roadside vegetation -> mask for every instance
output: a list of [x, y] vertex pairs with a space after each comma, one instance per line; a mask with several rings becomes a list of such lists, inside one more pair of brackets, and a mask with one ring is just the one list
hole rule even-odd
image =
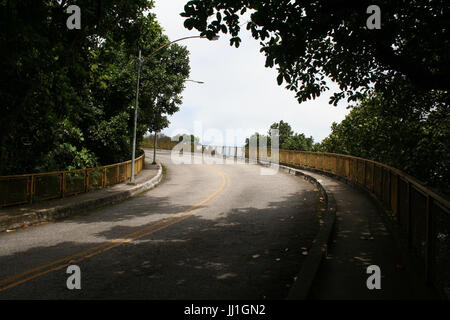
[[147, 0], [125, 1], [119, 0], [103, 1], [81, 0], [75, 2], [82, 10], [82, 29], [69, 30], [66, 25], [68, 2], [64, 1], [9, 0], [0, 2], [0, 175], [7, 175], [72, 169], [117, 163], [131, 159], [131, 140], [133, 135], [137, 72], [137, 56], [140, 48], [144, 61], [142, 66], [137, 133], [137, 146], [147, 131], [158, 131], [168, 125], [167, 116], [178, 111], [185, 82], [190, 72], [188, 53], [185, 47], [174, 44], [149, 59], [149, 54], [169, 41], [151, 10], [154, 4]]

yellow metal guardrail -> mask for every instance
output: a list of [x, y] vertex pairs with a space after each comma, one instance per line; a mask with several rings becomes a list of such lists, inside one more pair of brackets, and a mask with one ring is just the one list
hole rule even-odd
[[280, 150], [279, 159], [281, 164], [314, 169], [335, 175], [362, 187], [373, 194], [383, 205], [388, 211], [390, 220], [395, 223], [406, 238], [409, 249], [423, 262], [423, 270], [428, 281], [445, 290], [450, 290], [450, 202], [442, 196], [427, 188], [413, 178], [399, 170], [375, 161], [344, 155], [328, 153], [301, 152], [297, 151]]
[[[428, 281], [447, 291], [448, 296], [450, 292], [450, 204], [449, 200], [429, 189], [412, 177], [394, 168], [378, 162], [352, 156], [338, 154], [279, 150], [279, 163], [284, 165], [320, 171], [342, 178], [354, 184], [362, 187], [377, 198], [387, 210], [389, 218], [405, 237], [409, 248], [422, 263], [424, 273]], [[230, 147], [202, 146], [202, 150], [215, 150], [218, 155], [249, 158], [249, 151], [244, 148]], [[257, 153], [250, 156], [254, 160], [271, 161], [270, 150], [267, 150], [269, 155], [263, 156]], [[171, 150], [178, 142], [157, 144], [158, 148]], [[192, 146], [191, 150], [198, 149], [198, 146]]]
[[[131, 160], [125, 162], [93, 168], [89, 168], [74, 170], [32, 174], [4, 176], [0, 176], [0, 207], [27, 203], [31, 203], [38, 201], [65, 197], [103, 188], [118, 183], [123, 182], [131, 177]], [[135, 159], [135, 174], [139, 173], [144, 167], [145, 154]]]

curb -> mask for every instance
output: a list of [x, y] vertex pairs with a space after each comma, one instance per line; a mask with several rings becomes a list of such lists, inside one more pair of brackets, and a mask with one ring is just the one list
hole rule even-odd
[[80, 214], [125, 200], [143, 192], [153, 189], [155, 187], [161, 182], [163, 174], [162, 165], [158, 162], [158, 172], [154, 177], [147, 181], [128, 190], [111, 195], [107, 195], [100, 198], [88, 200], [67, 205], [62, 205], [46, 209], [40, 209], [33, 212], [4, 219], [4, 221], [0, 221], [0, 233], [4, 232], [7, 230], [17, 229], [21, 228], [25, 225], [29, 226], [38, 224], [44, 222], [49, 222], [58, 220]]
[[[337, 205], [334, 197], [330, 189], [326, 186], [322, 184], [320, 179], [315, 178], [298, 169], [296, 169], [283, 165], [277, 165], [280, 169], [294, 175], [299, 176], [316, 186], [319, 191], [322, 195], [325, 201], [326, 207], [326, 212], [322, 218], [323, 223], [318, 232], [309, 251], [309, 253], [299, 273], [297, 274], [296, 281], [290, 290], [286, 300], [307, 300], [312, 285], [323, 259], [327, 256], [328, 248], [333, 230], [335, 225]], [[258, 163], [266, 167], [269, 163]]]

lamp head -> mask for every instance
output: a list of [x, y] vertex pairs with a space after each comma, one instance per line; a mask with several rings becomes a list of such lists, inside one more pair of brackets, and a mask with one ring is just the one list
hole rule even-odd
[[206, 36], [201, 36], [201, 38], [208, 39], [210, 41], [215, 41], [219, 40], [219, 36], [214, 36], [214, 37], [210, 39]]

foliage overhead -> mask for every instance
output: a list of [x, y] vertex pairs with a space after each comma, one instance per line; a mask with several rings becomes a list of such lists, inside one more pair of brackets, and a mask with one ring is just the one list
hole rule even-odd
[[[418, 88], [448, 91], [450, 86], [450, 10], [450, 6], [446, 0], [339, 0], [270, 0], [266, 1], [252, 0], [191, 0], [185, 6], [182, 16], [186, 18], [185, 27], [189, 29], [196, 29], [209, 38], [221, 33], [231, 33], [230, 44], [239, 47], [241, 27], [244, 23], [255, 39], [260, 40], [261, 50], [266, 56], [266, 67], [277, 67], [279, 74], [277, 80], [280, 85], [285, 81], [289, 90], [295, 91], [299, 102], [313, 99], [328, 90], [327, 77], [340, 85], [340, 91], [334, 94], [329, 101], [334, 104], [346, 97], [351, 101], [355, 101], [375, 88], [379, 91], [390, 89], [388, 85], [394, 78], [405, 78]], [[370, 30], [366, 26], [366, 21], [371, 15], [366, 13], [368, 6], [377, 4], [381, 10], [381, 29]]]

